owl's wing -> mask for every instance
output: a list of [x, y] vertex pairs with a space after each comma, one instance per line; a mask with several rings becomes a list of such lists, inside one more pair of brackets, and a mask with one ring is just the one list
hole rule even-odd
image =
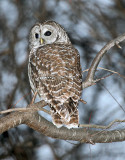
[[31, 65], [33, 72], [32, 76], [35, 82], [36, 87], [39, 94], [48, 103], [53, 103], [52, 101], [63, 104], [69, 97], [72, 97], [74, 101], [78, 101], [80, 96], [81, 96], [81, 84], [82, 80], [80, 62], [78, 51], [72, 46], [70, 45], [58, 45], [50, 44], [52, 45], [47, 45], [38, 49], [35, 56], [32, 56]]

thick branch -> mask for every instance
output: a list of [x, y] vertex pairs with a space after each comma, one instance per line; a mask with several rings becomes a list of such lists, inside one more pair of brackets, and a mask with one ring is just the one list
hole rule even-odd
[[[65, 127], [63, 127], [59, 129], [50, 122], [45, 119], [37, 114], [36, 113], [32, 121], [32, 118], [27, 120], [26, 123], [28, 126], [47, 136], [54, 138], [62, 139], [66, 140], [70, 140], [79, 141], [83, 143], [103, 143], [116, 142], [125, 140], [125, 130], [120, 130], [108, 131], [102, 130], [104, 131], [95, 131], [84, 128], [72, 129], [68, 129]], [[33, 117], [32, 115], [31, 117]]]
[[83, 87], [83, 89], [88, 87], [94, 84], [95, 84], [94, 77], [95, 73], [99, 63], [104, 55], [109, 50], [114, 46], [116, 45], [116, 46], [120, 48], [119, 43], [125, 40], [125, 34], [124, 34], [120, 36], [113, 40], [112, 40], [103, 47], [98, 53], [94, 59], [88, 72], [88, 74], [85, 81], [84, 81], [82, 85]]
[[[13, 128], [21, 124], [25, 124], [25, 122], [29, 116], [27, 115], [29, 115], [33, 112], [34, 113], [36, 112], [31, 110], [28, 112], [16, 112], [9, 114], [4, 117], [0, 118], [0, 133], [2, 133], [10, 129], [11, 128]], [[35, 104], [28, 105], [27, 108], [38, 108], [40, 111], [40, 107], [42, 110], [42, 106], [43, 107], [47, 104], [43, 101], [41, 101]]]
[[93, 143], [91, 144], [98, 143], [103, 143], [116, 142], [125, 140], [125, 130], [121, 130], [107, 131], [106, 130], [100, 131], [95, 131], [84, 128], [72, 129], [68, 129], [64, 127], [63, 127], [59, 129], [50, 122], [45, 119], [42, 117], [36, 112], [17, 112], [9, 114], [5, 117], [1, 118], [0, 123], [0, 133], [2, 133], [7, 130], [21, 124], [25, 124], [29, 126], [31, 128], [47, 136], [54, 138], [62, 139], [66, 140], [70, 140], [79, 141], [83, 143]]

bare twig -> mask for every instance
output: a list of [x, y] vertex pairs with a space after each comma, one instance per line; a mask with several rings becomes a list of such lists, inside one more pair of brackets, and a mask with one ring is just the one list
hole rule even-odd
[[[125, 79], [125, 76], [122, 75], [118, 72], [108, 69], [101, 67], [97, 67], [97, 71], [99, 69], [109, 71], [107, 72], [112, 72], [113, 74], [117, 74], [121, 77]], [[89, 71], [89, 69], [87, 69], [83, 71], [83, 73]], [[95, 81], [96, 81], [96, 80], [95, 79]]]
[[51, 114], [49, 113], [51, 112], [43, 108], [12, 108], [14, 109], [9, 109], [4, 111], [0, 111], [0, 114], [4, 114], [17, 111], [20, 112], [29, 112], [32, 111], [30, 112], [35, 111], [43, 111], [47, 113], [47, 114]]
[[117, 74], [121, 77], [125, 79], [125, 76], [122, 75], [118, 72], [104, 68], [100, 67], [96, 68], [99, 69], [101, 69], [111, 72], [115, 74]]
[[85, 127], [92, 128], [103, 129], [107, 129], [114, 125], [114, 123], [119, 122], [120, 123], [125, 122], [125, 120], [119, 120], [117, 119], [113, 121], [106, 126], [101, 125], [89, 124], [80, 124], [79, 127]]
[[30, 112], [39, 111], [43, 111], [47, 113], [47, 114], [51, 114], [49, 113], [51, 112], [43, 108], [44, 107], [47, 105], [44, 101], [39, 101], [41, 102], [36, 102], [38, 103], [28, 105], [27, 108], [17, 108], [9, 109], [4, 111], [0, 111], [0, 114], [3, 114], [17, 111], [18, 112]]
[[111, 73], [111, 74], [105, 76], [99, 79], [94, 80], [94, 82], [97, 82], [105, 79], [110, 76], [114, 74], [115, 73]]

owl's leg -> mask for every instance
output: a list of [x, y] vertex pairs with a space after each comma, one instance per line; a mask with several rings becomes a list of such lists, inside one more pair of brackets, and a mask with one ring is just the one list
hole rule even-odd
[[51, 109], [51, 113], [52, 119], [53, 124], [56, 125], [57, 128], [59, 128], [63, 126], [63, 124], [62, 120], [60, 116], [55, 110]]
[[78, 128], [79, 122], [79, 118], [78, 111], [77, 107], [72, 113], [70, 116], [70, 121], [66, 123], [66, 127], [70, 129], [71, 128]]

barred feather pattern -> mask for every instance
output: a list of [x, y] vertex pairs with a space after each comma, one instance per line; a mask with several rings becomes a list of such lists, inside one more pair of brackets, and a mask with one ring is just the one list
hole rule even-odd
[[82, 77], [80, 63], [80, 59], [78, 51], [71, 45], [59, 44], [48, 44], [48, 45], [40, 47], [35, 51], [37, 52], [30, 52], [29, 61], [29, 76], [31, 87], [33, 91], [38, 93], [40, 97], [44, 100], [50, 105], [51, 111], [52, 120], [54, 124], [58, 127], [65, 125], [69, 128], [76, 127], [78, 127], [79, 120], [78, 109], [78, 103], [81, 95], [82, 89]]

